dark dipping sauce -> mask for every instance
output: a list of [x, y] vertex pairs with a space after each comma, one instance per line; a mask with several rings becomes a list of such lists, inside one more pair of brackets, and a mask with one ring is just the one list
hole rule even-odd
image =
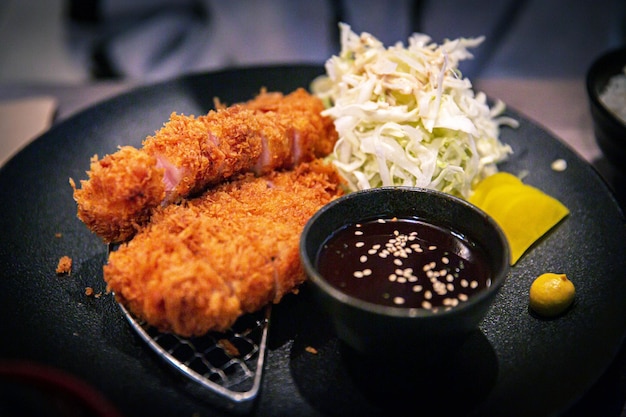
[[329, 237], [322, 246], [317, 256], [317, 270], [330, 284], [348, 295], [379, 305], [410, 308], [420, 308], [432, 310], [447, 309], [466, 301], [473, 295], [491, 285], [491, 273], [484, 251], [465, 237], [445, 228], [412, 218], [390, 219], [379, 219], [346, 226]]

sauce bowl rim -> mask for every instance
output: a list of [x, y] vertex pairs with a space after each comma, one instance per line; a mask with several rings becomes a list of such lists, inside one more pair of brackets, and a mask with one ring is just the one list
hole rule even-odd
[[[435, 189], [413, 186], [385, 186], [350, 192], [330, 202], [312, 216], [306, 224], [301, 234], [299, 251], [302, 264], [311, 282], [327, 295], [342, 304], [368, 313], [400, 318], [429, 318], [433, 319], [460, 314], [489, 298], [495, 295], [503, 285], [509, 272], [510, 252], [508, 242], [501, 228], [492, 217], [476, 206], [461, 198]], [[322, 215], [347, 200], [362, 197], [363, 194], [380, 193], [388, 193], [392, 194], [397, 192], [422, 193], [428, 193], [460, 205], [480, 216], [494, 231], [503, 246], [502, 257], [498, 270], [493, 273], [491, 285], [487, 288], [471, 296], [468, 300], [450, 308], [441, 308], [436, 311], [417, 307], [404, 307], [386, 306], [366, 301], [350, 295], [331, 285], [318, 271], [315, 265], [316, 259], [311, 259], [307, 251], [307, 240], [310, 232]], [[469, 234], [447, 225], [443, 226], [471, 239]], [[350, 219], [335, 230], [355, 222], [355, 219]], [[430, 223], [430, 219], [423, 217], [421, 219]], [[370, 219], [378, 215], [373, 212]]]

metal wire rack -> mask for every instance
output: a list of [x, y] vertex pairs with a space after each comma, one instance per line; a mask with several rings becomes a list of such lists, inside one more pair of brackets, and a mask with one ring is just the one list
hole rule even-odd
[[263, 370], [269, 321], [270, 307], [257, 313], [243, 316], [225, 333], [212, 332], [200, 337], [186, 338], [170, 333], [162, 333], [136, 317], [120, 304], [121, 309], [131, 326], [141, 338], [161, 358], [184, 376], [191, 383], [187, 385], [194, 394], [203, 398], [214, 404], [236, 412], [248, 412], [251, 408], [260, 388]]

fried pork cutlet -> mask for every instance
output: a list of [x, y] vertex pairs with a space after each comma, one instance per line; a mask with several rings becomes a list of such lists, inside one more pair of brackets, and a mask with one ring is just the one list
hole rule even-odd
[[298, 161], [305, 159], [312, 160], [312, 156], [317, 157], [324, 157], [331, 153], [338, 136], [332, 119], [321, 114], [324, 109], [324, 105], [320, 99], [310, 94], [304, 88], [300, 88], [287, 95], [277, 92], [268, 92], [264, 89], [253, 99], [243, 104], [246, 108], [270, 115], [278, 115], [278, 123], [287, 133], [290, 138], [291, 150], [291, 166]]
[[104, 278], [117, 300], [138, 316], [162, 331], [170, 331], [186, 337], [201, 335], [209, 331], [223, 331], [229, 328], [240, 315], [258, 310], [269, 303], [277, 303], [285, 294], [294, 290], [306, 278], [299, 259], [299, 242], [301, 231], [310, 217], [325, 204], [342, 194], [339, 175], [333, 167], [317, 160], [302, 164], [292, 171], [273, 172], [261, 177], [248, 173], [210, 189], [200, 196], [176, 205], [156, 208], [150, 223], [129, 241], [110, 254], [108, 262], [104, 267]]
[[261, 152], [261, 130], [254, 113], [239, 106], [234, 106], [197, 117], [172, 114], [169, 121], [154, 135], [145, 140], [141, 149], [125, 146], [101, 159], [96, 156], [92, 158], [88, 180], [82, 180], [80, 189], [76, 188], [74, 181], [70, 180], [78, 210], [78, 217], [94, 232], [106, 242], [119, 242], [127, 240], [144, 224], [148, 221], [154, 209], [162, 204], [180, 199], [240, 172], [256, 162]]
[[70, 179], [78, 209], [78, 216], [89, 228], [106, 242], [122, 242], [131, 238], [150, 218], [155, 208], [192, 196], [239, 173], [250, 171], [260, 175], [279, 169], [290, 169], [299, 164], [328, 154], [338, 137], [331, 120], [320, 115], [323, 106], [320, 100], [300, 88], [289, 95], [260, 93], [257, 105], [254, 100], [248, 103], [219, 108], [199, 117], [172, 114], [169, 121], [153, 135], [144, 140], [140, 149], [128, 146], [123, 147], [117, 152], [100, 159], [96, 156], [92, 158], [87, 180], [80, 180], [80, 188]]

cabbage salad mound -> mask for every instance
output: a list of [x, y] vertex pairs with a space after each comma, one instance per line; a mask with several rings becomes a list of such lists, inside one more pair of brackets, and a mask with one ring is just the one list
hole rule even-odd
[[497, 163], [503, 161], [513, 150], [499, 140], [500, 126], [505, 125], [515, 127], [518, 122], [502, 115], [505, 105], [499, 101], [490, 109], [484, 93], [474, 93], [471, 82], [463, 77], [458, 67], [459, 62], [473, 57], [468, 49], [479, 45], [484, 38], [447, 40], [440, 45], [436, 44], [426, 34], [412, 34], [406, 47], [401, 42], [387, 48], [375, 37], [368, 33], [355, 34], [348, 25], [341, 23], [340, 27], [341, 35], [341, 50], [339, 55], [332, 56], [325, 64], [326, 73], [311, 84], [312, 92], [324, 100], [327, 106], [323, 114], [333, 118], [339, 138], [332, 153], [328, 158], [338, 169], [352, 191], [383, 186], [399, 185], [432, 188], [467, 199], [474, 185], [487, 176], [497, 172]]

